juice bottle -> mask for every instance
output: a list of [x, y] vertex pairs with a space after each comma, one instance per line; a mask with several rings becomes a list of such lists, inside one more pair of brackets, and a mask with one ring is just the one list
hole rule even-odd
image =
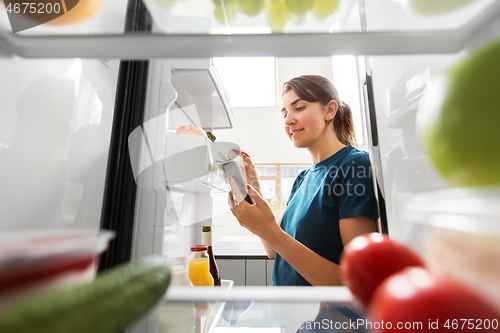
[[208, 246], [208, 250], [207, 252], [209, 259], [210, 269], [210, 273], [212, 276], [214, 280], [214, 285], [216, 286], [220, 286], [221, 284], [221, 280], [219, 272], [214, 256], [212, 246], [212, 230], [211, 226], [203, 226], [202, 229], [202, 244]]
[[214, 280], [210, 272], [210, 268], [208, 254], [207, 255], [208, 246], [204, 245], [196, 245], [191, 248], [191, 254], [189, 260], [188, 270], [188, 274], [189, 278], [194, 286], [214, 286]]

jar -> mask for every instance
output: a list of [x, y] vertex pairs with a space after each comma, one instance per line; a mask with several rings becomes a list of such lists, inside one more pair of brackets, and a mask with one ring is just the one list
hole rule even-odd
[[214, 286], [214, 280], [210, 272], [210, 267], [208, 253], [208, 246], [204, 245], [196, 245], [191, 247], [191, 254], [189, 258], [188, 275], [191, 282], [195, 286]]

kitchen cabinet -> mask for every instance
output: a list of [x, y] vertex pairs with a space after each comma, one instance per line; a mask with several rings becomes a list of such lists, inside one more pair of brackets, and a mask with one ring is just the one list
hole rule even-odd
[[219, 269], [219, 275], [225, 279], [234, 281], [234, 286], [246, 286], [246, 263], [245, 259], [222, 259], [216, 258], [217, 265]]
[[267, 273], [266, 271], [267, 267], [266, 263], [267, 259], [246, 259], [246, 286], [265, 286], [266, 284]]
[[216, 258], [218, 267], [221, 275], [224, 279], [234, 280], [234, 286], [270, 286], [272, 282], [272, 271], [274, 263], [274, 260], [262, 258], [229, 258], [225, 257], [225, 259]]
[[217, 240], [214, 244], [214, 252], [222, 277], [233, 280], [236, 286], [267, 286], [271, 285], [272, 279], [272, 272], [274, 261], [268, 258], [266, 253], [259, 238], [254, 235], [224, 235]]

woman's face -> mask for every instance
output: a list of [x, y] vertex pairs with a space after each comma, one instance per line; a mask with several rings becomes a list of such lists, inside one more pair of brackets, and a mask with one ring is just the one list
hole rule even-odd
[[308, 148], [318, 141], [322, 136], [328, 123], [332, 118], [331, 113], [326, 112], [328, 109], [319, 102], [309, 102], [302, 99], [291, 89], [283, 95], [282, 102], [282, 109], [281, 111], [284, 121], [285, 132], [293, 143], [296, 148]]

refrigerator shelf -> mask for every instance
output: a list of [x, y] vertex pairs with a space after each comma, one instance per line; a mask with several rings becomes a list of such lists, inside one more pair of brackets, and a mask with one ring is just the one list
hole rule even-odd
[[[216, 301], [209, 301], [209, 302], [196, 307], [197, 329], [202, 332], [213, 332], [217, 326], [226, 305], [226, 302], [218, 300]], [[201, 291], [197, 286], [196, 288], [190, 287], [176, 287], [168, 288], [167, 294], [179, 292], [182, 293], [191, 290], [199, 292]], [[230, 290], [233, 286], [234, 282], [231, 280], [221, 280], [221, 286], [216, 288], [216, 290]], [[176, 326], [176, 321], [182, 320], [184, 318], [174, 318], [170, 318], [172, 328]], [[168, 300], [168, 304], [176, 302], [172, 300]], [[170, 315], [167, 311], [165, 314]], [[184, 302], [182, 299], [180, 302]]]
[[[326, 56], [347, 54], [360, 55], [417, 54], [442, 54], [455, 53], [474, 43], [481, 34], [488, 33], [489, 28], [500, 14], [500, 3], [490, 0], [476, 0], [463, 9], [440, 16], [421, 16], [405, 13], [399, 4], [381, 0], [366, 2], [367, 7], [362, 10], [353, 4], [351, 9], [344, 13], [348, 18], [343, 17], [314, 29], [306, 27], [309, 19], [313, 25], [314, 20], [307, 16], [304, 25], [284, 29], [284, 33], [272, 33], [268, 30], [256, 29], [242, 29], [246, 23], [228, 25], [226, 30], [217, 30], [215, 23], [206, 34], [199, 31], [174, 31], [166, 34], [156, 23], [154, 32], [123, 33], [125, 0], [107, 0], [101, 11], [89, 20], [74, 26], [50, 26], [46, 24], [13, 34], [10, 30], [4, 7], [0, 5], [0, 56], [7, 57], [17, 56], [25, 58], [93, 58], [116, 59], [190, 58], [223, 56]], [[178, 4], [194, 6], [213, 2], [208, 0], [178, 0]], [[307, 45], [311, 40], [315, 40], [314, 47], [296, 47], [296, 45]], [[186, 15], [187, 9], [182, 9], [177, 16]], [[398, 6], [386, 12], [387, 5]], [[209, 15], [208, 20], [214, 21], [214, 17]], [[346, 1], [346, 6], [354, 1]], [[348, 24], [352, 17], [353, 22]]]
[[[171, 59], [171, 87], [176, 90], [177, 95], [175, 102], [180, 109], [173, 111], [169, 109], [169, 129], [176, 130], [178, 126], [189, 124], [193, 124], [202, 128], [207, 131], [212, 131], [216, 129], [229, 129], [233, 127], [234, 120], [233, 111], [221, 80], [211, 58], [194, 59]], [[179, 111], [184, 113], [184, 115], [179, 115]]]
[[[449, 32], [434, 31], [428, 32], [354, 32], [334, 34], [311, 33], [305, 34], [233, 35], [185, 35], [181, 36], [140, 34], [129, 35], [47, 36], [34, 37], [16, 36], [0, 31], [0, 57], [18, 56], [24, 58], [93, 58], [142, 60], [160, 58], [191, 58], [237, 56], [276, 56], [303, 57], [345, 55], [396, 55], [419, 54], [445, 54], [456, 53], [468, 46], [485, 27], [481, 26], [470, 30]], [[315, 40], [317, 46], [313, 48], [295, 48], [294, 44], [303, 44]]]
[[193, 289], [188, 287], [184, 288], [169, 289], [165, 297], [165, 301], [193, 302], [216, 301], [239, 301], [272, 302], [293, 302], [297, 303], [320, 302], [325, 302], [348, 305], [353, 301], [352, 296], [347, 287], [274, 287], [276, 288], [263, 287], [235, 286], [230, 289], [222, 289], [204, 288], [203, 290]]
[[174, 190], [182, 192], [199, 193], [222, 192], [229, 192], [230, 188], [228, 184], [221, 178], [213, 173], [211, 173], [205, 176], [185, 182], [166, 181], [165, 184], [170, 190]]
[[221, 192], [228, 192], [230, 188], [228, 183], [222, 178], [222, 174], [218, 166], [217, 159], [225, 160], [234, 155], [230, 155], [232, 147], [238, 147], [233, 143], [220, 142], [212, 143], [207, 137], [187, 135], [167, 135], [165, 143], [165, 153], [163, 154], [162, 163], [165, 186], [173, 190], [196, 193]]

